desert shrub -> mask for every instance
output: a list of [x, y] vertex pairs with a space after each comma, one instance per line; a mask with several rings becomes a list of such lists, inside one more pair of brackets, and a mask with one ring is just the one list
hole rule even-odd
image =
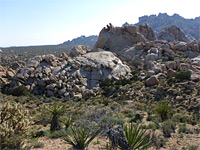
[[102, 80], [100, 84], [100, 87], [112, 86], [114, 81], [115, 80], [109, 79], [104, 79], [106, 80]]
[[132, 65], [137, 68], [140, 66], [142, 66], [142, 62], [140, 60], [136, 59], [135, 59], [133, 60], [132, 61]]
[[128, 108], [124, 108], [121, 112], [124, 114], [132, 114], [133, 112], [133, 110]]
[[28, 133], [28, 127], [30, 124], [30, 122], [28, 116], [29, 115], [28, 111], [23, 108], [22, 105], [19, 104], [15, 102], [7, 102], [3, 108], [0, 112], [0, 138], [0, 145], [1, 149], [20, 149], [25, 138], [27, 137]]
[[157, 130], [155, 129], [157, 128], [155, 123], [150, 123], [147, 125], [147, 129]]
[[125, 121], [121, 118], [112, 116], [104, 116], [101, 121], [101, 123], [100, 123], [102, 127], [108, 127], [116, 125], [123, 125]]
[[147, 131], [140, 126], [135, 125], [131, 123], [131, 124], [128, 125], [124, 127], [125, 137], [126, 138], [128, 142], [131, 147], [131, 149], [147, 149], [152, 146], [153, 143], [152, 143], [150, 134], [145, 132]]
[[166, 138], [165, 138], [161, 135], [160, 134], [156, 135], [155, 132], [152, 134], [152, 138], [151, 138], [154, 145], [157, 149], [159, 149], [164, 146], [167, 140]]
[[11, 90], [9, 94], [13, 95], [14, 96], [27, 96], [29, 93], [28, 89], [23, 85], [19, 86]]
[[43, 148], [44, 147], [44, 143], [36, 141], [32, 142], [30, 145], [30, 147], [35, 148]]
[[186, 123], [188, 120], [188, 116], [187, 116], [183, 114], [177, 113], [178, 114], [174, 114], [172, 118], [173, 121], [182, 123]]
[[168, 78], [167, 80], [167, 84], [171, 86], [172, 86], [172, 84], [176, 83], [176, 79], [174, 78]]
[[176, 74], [175, 78], [181, 81], [186, 80], [190, 80], [191, 74], [192, 73], [188, 70], [186, 69], [184, 69], [182, 70]]
[[131, 72], [132, 76], [130, 80], [133, 81], [138, 81], [139, 79], [139, 71], [137, 70], [132, 70]]
[[122, 78], [118, 80], [116, 80], [115, 85], [120, 85], [124, 86], [131, 83], [131, 80], [130, 79]]
[[147, 117], [147, 121], [152, 121], [152, 115], [148, 115]]
[[64, 136], [68, 134], [66, 130], [62, 129], [61, 130], [55, 131], [51, 132], [53, 131], [47, 130], [46, 130], [44, 134], [45, 134], [45, 136], [53, 139], [58, 138], [64, 137]]
[[165, 137], [171, 137], [171, 132], [172, 134], [175, 130], [175, 126], [176, 127], [175, 123], [170, 120], [166, 120], [168, 121], [163, 122], [162, 126], [162, 130], [164, 134]]
[[100, 130], [92, 131], [91, 131], [83, 126], [75, 127], [76, 126], [72, 127], [74, 126], [70, 127], [69, 132], [65, 137], [64, 139], [68, 144], [72, 145], [74, 149], [81, 150], [83, 150], [88, 147], [88, 146], [92, 141], [99, 133]]
[[178, 133], [184, 133], [189, 134], [190, 132], [190, 131], [186, 126], [186, 124], [179, 124], [179, 128]]
[[111, 86], [107, 86], [109, 87], [104, 87], [103, 90], [103, 95], [108, 96], [112, 94], [114, 90], [115, 89]]
[[198, 150], [198, 147], [200, 146], [196, 145], [189, 145], [188, 148], [188, 150]]
[[135, 122], [141, 122], [143, 118], [143, 116], [139, 114], [135, 114], [134, 117], [132, 117], [129, 121], [130, 123]]
[[170, 118], [172, 114], [171, 106], [166, 102], [165, 101], [162, 101], [158, 102], [158, 103], [155, 107], [155, 111], [160, 117], [163, 121]]
[[168, 61], [174, 61], [174, 57], [172, 56], [168, 56]]

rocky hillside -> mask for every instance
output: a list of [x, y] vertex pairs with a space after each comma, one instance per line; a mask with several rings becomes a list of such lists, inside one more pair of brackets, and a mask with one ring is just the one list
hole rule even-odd
[[[192, 80], [197, 80], [200, 76], [199, 60], [200, 50], [200, 42], [192, 41], [187, 43], [185, 42], [169, 42], [161, 40], [156, 40], [156, 39], [151, 28], [146, 25], [140, 25], [137, 29], [137, 27], [133, 25], [129, 25], [122, 27], [115, 27], [110, 24], [107, 28], [103, 28], [99, 35], [99, 38], [94, 48], [102, 48], [117, 53], [118, 57], [132, 65], [133, 69], [135, 69], [139, 66], [141, 66], [145, 73], [147, 77], [151, 77], [145, 82], [149, 85], [159, 84], [159, 82], [162, 82], [161, 78], [174, 77], [181, 70], [185, 68], [192, 72], [192, 77], [191, 75]], [[188, 58], [187, 62], [182, 62], [183, 58]], [[166, 61], [171, 59], [174, 60], [175, 57], [177, 61]], [[175, 28], [178, 33], [179, 29]], [[173, 38], [181, 38], [175, 36]], [[171, 74], [173, 71], [173, 75]]]
[[166, 13], [160, 13], [157, 17], [156, 15], [144, 16], [139, 18], [139, 22], [136, 24], [134, 25], [138, 26], [141, 24], [146, 23], [151, 27], [152, 27], [153, 30], [158, 33], [162, 31], [162, 29], [168, 26], [176, 25], [178, 27], [186, 34], [188, 39], [191, 40], [199, 40], [200, 38], [200, 17], [196, 17], [195, 19], [186, 19], [177, 14], [175, 14], [172, 16], [167, 15]]
[[92, 35], [87, 37], [86, 36], [82, 36], [72, 39], [71, 41], [69, 40], [61, 44], [62, 45], [70, 45], [74, 46], [79, 45], [83, 45], [90, 46], [92, 48], [96, 42], [98, 38], [98, 36], [96, 35]]
[[[9, 127], [10, 121], [4, 120], [6, 124], [2, 135], [7, 136], [6, 133], [11, 131], [13, 141], [9, 141], [9, 137], [4, 139], [10, 142], [8, 147], [17, 141], [15, 137], [27, 141], [27, 149], [33, 149], [40, 148], [44, 150], [55, 149], [68, 149], [77, 148], [71, 142], [67, 142], [66, 138], [82, 140], [82, 131], [86, 134], [95, 133], [96, 138], [87, 145], [89, 150], [100, 149], [112, 149], [113, 147], [123, 149], [145, 149], [144, 147], [140, 148], [130, 148], [130, 145], [142, 142], [137, 140], [132, 141], [126, 134], [132, 135], [134, 131], [140, 132], [144, 135], [137, 136], [144, 141], [150, 142], [150, 150], [157, 149], [168, 150], [172, 149], [193, 150], [198, 150], [200, 143], [199, 136], [200, 128], [200, 41], [186, 41], [184, 35], [178, 27], [174, 26], [168, 27], [162, 31], [159, 37], [155, 34], [151, 27], [146, 24], [142, 24], [138, 27], [134, 25], [126, 25], [122, 27], [114, 27], [111, 23], [101, 30], [97, 41], [94, 48], [82, 45], [78, 45], [71, 49], [70, 53], [63, 53], [58, 57], [52, 54], [40, 55], [32, 58], [25, 64], [13, 64], [12, 67], [17, 73], [11, 69], [0, 67], [0, 71], [2, 79], [0, 81], [8, 84], [2, 84], [2, 90], [6, 94], [0, 94], [0, 109], [4, 107], [5, 102], [9, 102], [6, 106], [13, 108], [5, 114], [14, 116], [9, 119], [16, 121], [15, 117], [22, 119], [21, 116], [30, 118], [31, 125], [25, 125], [23, 120], [16, 123], [21, 127], [28, 126], [24, 132], [15, 135], [16, 131]], [[25, 108], [29, 109], [30, 114], [24, 114]], [[117, 141], [123, 144], [115, 145]], [[20, 111], [12, 111], [16, 109]]]

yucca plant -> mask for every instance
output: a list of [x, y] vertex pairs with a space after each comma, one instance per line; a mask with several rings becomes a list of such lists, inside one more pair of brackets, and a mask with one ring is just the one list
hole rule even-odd
[[65, 130], [67, 130], [69, 126], [73, 123], [73, 121], [72, 117], [68, 117], [64, 116], [65, 117], [62, 117], [60, 121], [65, 125]]
[[74, 149], [81, 150], [83, 150], [88, 147], [88, 146], [92, 141], [98, 134], [100, 130], [92, 131], [88, 129], [82, 125], [82, 126], [77, 127], [73, 126], [71, 126], [69, 130], [69, 134], [67, 135], [66, 136], [64, 139], [68, 144], [72, 145]]
[[50, 113], [51, 111], [52, 117], [51, 122], [50, 131], [54, 131], [62, 129], [61, 128], [61, 127], [60, 123], [59, 118], [64, 112], [64, 107], [58, 104], [53, 104], [53, 106], [49, 108]]
[[151, 137], [149, 133], [146, 133], [146, 130], [141, 128], [143, 127], [141, 126], [135, 125], [131, 123], [131, 124], [128, 125], [124, 127], [125, 136], [127, 141], [131, 147], [131, 149], [135, 149], [134, 150], [138, 149], [138, 150], [142, 149], [142, 150], [150, 148], [153, 144], [151, 140]]

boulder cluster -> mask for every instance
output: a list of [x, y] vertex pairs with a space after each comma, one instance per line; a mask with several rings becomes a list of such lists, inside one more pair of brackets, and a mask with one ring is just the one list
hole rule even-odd
[[12, 78], [15, 74], [16, 73], [13, 69], [4, 67], [2, 66], [0, 66], [0, 83], [7, 84], [8, 83], [8, 79]]
[[38, 56], [28, 61], [24, 68], [19, 71], [12, 79], [9, 86], [7, 88], [7, 92], [23, 84], [28, 88], [28, 90], [35, 94], [41, 95], [61, 97], [72, 98], [70, 97], [79, 98], [86, 98], [92, 95], [95, 95], [96, 91], [99, 89], [99, 85], [101, 81], [107, 78], [111, 78], [118, 79], [122, 77], [129, 77], [131, 72], [129, 67], [127, 65], [123, 64], [121, 60], [115, 56], [112, 52], [104, 51], [99, 49], [91, 51], [87, 46], [78, 46], [73, 48], [70, 54], [64, 53], [59, 57], [55, 57], [53, 54]]
[[[98, 93], [101, 81], [108, 78], [110, 79], [131, 78], [131, 69], [138, 69], [140, 66], [141, 80], [144, 79], [147, 86], [157, 85], [166, 86], [166, 78], [174, 78], [178, 72], [185, 68], [192, 72], [191, 79], [196, 80], [200, 78], [200, 42], [193, 41], [187, 42], [186, 38], [179, 28], [174, 26], [169, 27], [161, 32], [159, 37], [156, 36], [151, 28], [147, 24], [143, 24], [138, 27], [131, 25], [125, 25], [122, 27], [114, 27], [111, 23], [107, 27], [102, 29], [99, 35], [98, 41], [96, 43], [94, 49], [88, 47], [83, 45], [79, 45], [73, 48], [69, 54], [64, 53], [59, 57], [55, 57], [53, 54], [37, 56], [29, 60], [23, 68], [19, 70], [17, 74], [11, 70], [7, 70], [3, 68], [0, 71], [2, 71], [1, 77], [5, 77], [8, 76], [13, 78], [4, 91], [9, 91], [21, 85], [26, 86], [28, 90], [35, 94], [41, 95], [61, 97], [72, 98], [87, 98]], [[125, 62], [129, 63], [131, 68], [123, 63]], [[185, 57], [188, 60], [183, 61]], [[19, 66], [12, 68], [20, 68]], [[2, 82], [7, 83], [7, 80]]]
[[147, 85], [153, 85], [161, 83], [164, 87], [164, 82], [163, 82], [166, 77], [175, 77], [176, 73], [185, 68], [192, 72], [192, 79], [196, 79], [200, 77], [200, 69], [197, 63], [183, 62], [170, 60], [170, 58], [175, 58], [186, 57], [193, 60], [199, 61], [199, 58], [194, 58], [200, 54], [200, 43], [196, 42], [195, 40], [188, 42], [185, 36], [178, 27], [174, 26], [167, 27], [160, 33], [159, 37], [156, 37], [152, 29], [146, 24], [139, 25], [139, 27], [132, 25], [125, 25], [122, 27], [114, 27], [110, 24], [107, 28], [103, 28], [99, 35], [99, 38], [94, 48], [103, 48], [116, 53], [119, 58], [127, 62], [133, 66], [132, 68], [136, 69], [137, 65], [142, 66], [148, 72], [145, 72], [147, 77], [149, 77], [146, 82]]

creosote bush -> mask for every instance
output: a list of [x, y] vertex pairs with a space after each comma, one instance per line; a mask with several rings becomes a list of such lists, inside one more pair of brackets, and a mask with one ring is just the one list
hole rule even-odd
[[23, 142], [27, 135], [28, 127], [30, 124], [30, 122], [28, 116], [29, 115], [28, 111], [23, 108], [22, 105], [19, 104], [15, 102], [7, 102], [4, 106], [2, 110], [0, 112], [0, 148], [3, 149], [21, 149]]
[[191, 72], [189, 70], [185, 69], [182, 70], [178, 73], [176, 74], [175, 78], [178, 80], [182, 81], [186, 80], [190, 80], [191, 74]]
[[171, 133], [173, 133], [175, 131], [176, 125], [173, 121], [169, 120], [168, 120], [164, 122], [163, 121], [162, 130], [164, 134], [164, 136], [168, 138], [169, 137], [171, 137]]
[[29, 93], [28, 89], [23, 85], [19, 86], [11, 90], [9, 94], [13, 95], [14, 96], [27, 96]]

